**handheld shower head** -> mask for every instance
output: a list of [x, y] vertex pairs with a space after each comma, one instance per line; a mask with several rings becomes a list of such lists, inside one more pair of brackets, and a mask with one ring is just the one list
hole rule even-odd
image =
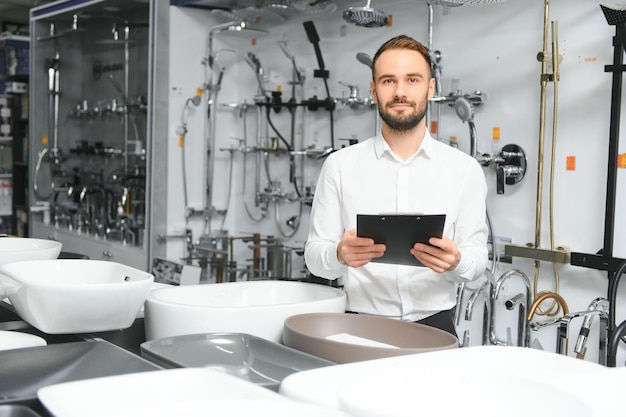
[[265, 90], [264, 87], [264, 72], [260, 61], [256, 55], [250, 52], [248, 52], [245, 57], [245, 61], [248, 63], [255, 73], [258, 82], [259, 88], [259, 94], [263, 94]]
[[457, 115], [463, 122], [467, 122], [469, 127], [470, 133], [470, 155], [473, 157], [477, 155], [477, 135], [476, 128], [474, 122], [474, 107], [470, 100], [464, 96], [460, 96], [455, 100], [454, 105], [455, 110]]
[[237, 56], [237, 51], [230, 49], [221, 49], [212, 57], [210, 57], [210, 65], [212, 69], [217, 71], [222, 72], [228, 67], [229, 67], [235, 63]]
[[371, 57], [367, 54], [363, 52], [358, 52], [356, 55], [356, 59], [361, 63], [365, 65], [371, 69], [373, 65], [373, 62]]
[[386, 26], [389, 22], [389, 16], [385, 13], [379, 10], [370, 8], [371, 0], [368, 0], [366, 6], [362, 7], [350, 7], [343, 12], [343, 19], [348, 22], [362, 27], [373, 28]]
[[473, 106], [469, 100], [462, 96], [456, 99], [454, 103], [454, 108], [457, 115], [463, 122], [468, 122], [473, 120], [474, 115], [474, 111]]
[[235, 63], [237, 56], [237, 51], [230, 49], [220, 49], [213, 57], [209, 57], [209, 64], [211, 68], [214, 72], [218, 74], [218, 78], [215, 86], [216, 90], [220, 88], [224, 73], [226, 69]]
[[293, 72], [297, 80], [297, 84], [302, 85], [304, 82], [304, 77], [298, 68], [295, 59], [294, 55], [291, 53], [287, 47], [287, 40], [282, 40], [278, 42], [278, 43], [283, 52], [287, 58], [291, 61], [293, 68]]

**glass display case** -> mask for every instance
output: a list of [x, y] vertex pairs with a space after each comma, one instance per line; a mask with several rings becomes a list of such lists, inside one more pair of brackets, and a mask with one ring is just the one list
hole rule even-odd
[[153, 132], [165, 132], [158, 127], [160, 110], [154, 106], [155, 99], [154, 87], [160, 78], [167, 79], [166, 67], [154, 72], [161, 50], [168, 50], [166, 45], [157, 46], [156, 27], [168, 9], [158, 5], [158, 1], [128, 1], [124, 0], [74, 1], [55, 2], [31, 10], [31, 80], [30, 97], [32, 115], [30, 119], [31, 187], [31, 236], [62, 240], [65, 250], [83, 253], [91, 258], [116, 260], [146, 269], [151, 256], [149, 224], [158, 213], [153, 209], [152, 196], [164, 196], [165, 192], [154, 192], [166, 182], [153, 177], [151, 159], [159, 152]]

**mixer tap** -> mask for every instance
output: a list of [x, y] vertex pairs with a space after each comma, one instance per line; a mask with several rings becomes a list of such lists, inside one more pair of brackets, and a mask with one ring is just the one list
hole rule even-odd
[[[489, 341], [489, 333], [491, 318], [491, 304], [490, 300], [492, 291], [492, 284], [490, 281], [486, 281], [479, 289], [472, 293], [468, 300], [465, 312], [465, 320], [468, 321], [472, 320], [472, 315], [475, 303], [477, 301], [478, 297], [482, 295], [484, 300], [483, 322], [482, 333], [482, 344], [487, 345]], [[466, 345], [464, 340], [464, 347]]]
[[[584, 322], [586, 321], [590, 323], [590, 318], [596, 315], [600, 318], [599, 356], [597, 362], [603, 365], [606, 365], [607, 339], [608, 315], [605, 311], [597, 309], [594, 309], [585, 311], [566, 314], [559, 319], [559, 327], [557, 333], [557, 353], [568, 355], [569, 333], [569, 326], [572, 320], [579, 317], [584, 317]], [[583, 343], [581, 351], [583, 353], [576, 356], [583, 360], [586, 349]], [[581, 328], [581, 334], [585, 325], [583, 323], [583, 328]], [[588, 334], [589, 329], [588, 326], [586, 334]]]
[[[509, 300], [509, 303], [515, 303], [511, 308], [512, 308], [516, 305], [520, 305], [520, 313], [525, 309], [531, 298], [531, 284], [526, 274], [518, 270], [512, 270], [505, 273], [497, 280], [491, 300], [491, 309], [490, 340], [492, 344], [499, 345], [506, 345], [506, 342], [498, 338], [495, 332], [495, 305], [501, 291], [503, 284], [509, 279], [514, 276], [520, 277], [525, 287], [524, 298], [524, 302], [519, 298], [515, 300]], [[525, 322], [518, 321], [518, 343], [522, 346], [528, 346], [529, 342], [529, 329]]]

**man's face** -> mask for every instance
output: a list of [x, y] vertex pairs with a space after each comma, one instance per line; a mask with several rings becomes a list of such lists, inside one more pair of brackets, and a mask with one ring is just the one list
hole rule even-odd
[[402, 49], [391, 49], [382, 53], [376, 62], [374, 70], [376, 79], [371, 83], [372, 96], [377, 103], [382, 120], [393, 130], [400, 132], [411, 130], [424, 120], [429, 99], [434, 95], [434, 84], [435, 80], [430, 77], [431, 70], [423, 56], [417, 51]]

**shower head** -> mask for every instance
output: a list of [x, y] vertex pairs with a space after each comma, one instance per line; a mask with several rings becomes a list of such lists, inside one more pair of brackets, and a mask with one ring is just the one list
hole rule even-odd
[[219, 90], [225, 70], [229, 67], [235, 63], [237, 56], [237, 51], [230, 49], [220, 49], [214, 56], [209, 58], [209, 64], [214, 73], [218, 73], [218, 78], [216, 83], [215, 88]]
[[597, 0], [600, 5], [605, 7], [611, 9], [611, 10], [622, 11], [626, 10], [626, 1], [624, 0]]
[[256, 55], [250, 52], [246, 53], [245, 61], [248, 63], [255, 73], [258, 82], [259, 88], [259, 92], [262, 93], [264, 92], [264, 72], [260, 61]]
[[229, 67], [235, 63], [237, 56], [237, 51], [230, 49], [221, 49], [212, 57], [210, 59], [210, 65], [213, 70], [217, 71], [222, 72], [228, 67]]
[[361, 63], [365, 65], [371, 69], [373, 65], [373, 62], [371, 57], [367, 54], [363, 52], [358, 52], [356, 55], [356, 59]]
[[389, 16], [385, 13], [379, 10], [370, 7], [371, 0], [368, 0], [366, 6], [362, 7], [350, 7], [343, 12], [343, 19], [348, 22], [362, 27], [373, 28], [386, 26], [389, 22]]
[[469, 100], [465, 97], [461, 96], [456, 99], [454, 103], [455, 112], [460, 119], [464, 122], [468, 122], [473, 120], [474, 115], [474, 111], [473, 106]]
[[225, 34], [229, 34], [246, 37], [250, 37], [254, 38], [260, 36], [266, 35], [269, 33], [265, 30], [251, 27], [244, 21], [240, 20], [234, 20], [229, 22], [228, 22], [214, 26], [209, 31], [209, 39], [212, 39], [215, 33]]
[[280, 47], [285, 55], [291, 62], [293, 67], [293, 71], [297, 79], [297, 83], [301, 86], [304, 82], [304, 77], [301, 72], [298, 68], [295, 59], [294, 55], [291, 53], [287, 47], [287, 40], [282, 40], [278, 42]]
[[246, 7], [242, 8], [231, 9], [233, 14], [244, 21], [259, 23], [274, 24], [278, 24], [284, 22], [285, 18], [281, 15], [270, 10], [265, 8], [255, 7]]
[[278, 43], [281, 49], [287, 58], [291, 60], [294, 60], [294, 56], [289, 50], [287, 47], [287, 41], [283, 40], [282, 40], [278, 42]]
[[290, 6], [298, 10], [307, 14], [312, 14], [331, 13], [335, 11], [337, 7], [336, 3], [332, 0], [288, 0]]

